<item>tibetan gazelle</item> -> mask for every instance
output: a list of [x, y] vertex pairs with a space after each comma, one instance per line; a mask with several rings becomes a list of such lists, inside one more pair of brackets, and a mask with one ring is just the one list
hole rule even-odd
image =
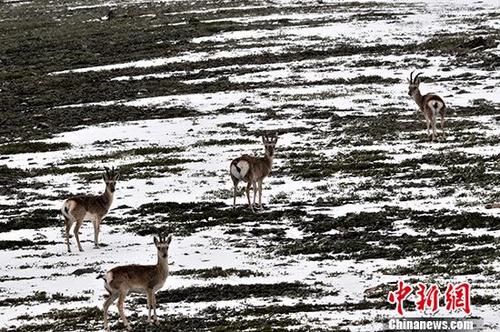
[[101, 221], [108, 212], [112, 203], [117, 181], [119, 177], [119, 172], [114, 169], [105, 168], [105, 172], [103, 175], [103, 179], [105, 183], [105, 189], [103, 194], [99, 195], [85, 195], [68, 198], [64, 203], [61, 211], [64, 218], [65, 226], [65, 235], [68, 252], [71, 252], [69, 240], [69, 233], [73, 223], [76, 223], [74, 230], [74, 233], [79, 250], [83, 251], [79, 238], [79, 230], [84, 220], [92, 220], [94, 228], [94, 242], [95, 248], [99, 247], [98, 239]]
[[[259, 207], [262, 208], [262, 185], [264, 178], [270, 174], [276, 145], [278, 139], [277, 135], [270, 137], [266, 134], [261, 138], [265, 147], [265, 155], [262, 157], [257, 157], [246, 155], [240, 157], [233, 160], [230, 165], [230, 172], [234, 187], [234, 192], [233, 207], [237, 206], [236, 205], [237, 188], [239, 181], [247, 182], [246, 191], [249, 207], [254, 211], [257, 189], [259, 193]], [[249, 191], [252, 186], [253, 188], [253, 204], [251, 203]]]
[[497, 203], [486, 204], [485, 207], [487, 209], [500, 208], [500, 203], [497, 202]]
[[436, 126], [437, 116], [440, 115], [440, 121], [442, 133], [443, 137], [445, 137], [444, 120], [445, 121], [444, 117], [446, 112], [446, 106], [442, 98], [435, 94], [431, 93], [426, 94], [422, 95], [419, 89], [420, 80], [419, 77], [422, 73], [418, 73], [413, 79], [413, 72], [411, 72], [409, 81], [409, 89], [408, 93], [414, 100], [417, 104], [420, 110], [423, 114], [425, 118], [427, 125], [427, 132], [430, 137], [430, 128], [432, 125], [432, 141], [436, 140]]
[[124, 313], [124, 303], [126, 295], [130, 292], [147, 294], [148, 319], [151, 323], [151, 309], [153, 309], [153, 319], [156, 323], [158, 320], [156, 312], [156, 301], [155, 292], [162, 288], [168, 276], [169, 271], [168, 264], [168, 249], [172, 239], [172, 234], [165, 238], [160, 235], [159, 239], [154, 236], [154, 243], [157, 249], [157, 265], [128, 265], [116, 267], [110, 270], [103, 276], [97, 277], [105, 279], [105, 289], [109, 292], [109, 296], [104, 303], [103, 307], [104, 317], [104, 327], [109, 332], [108, 315], [108, 310], [111, 304], [118, 298], [118, 308], [120, 316], [127, 329], [131, 329], [130, 325]]

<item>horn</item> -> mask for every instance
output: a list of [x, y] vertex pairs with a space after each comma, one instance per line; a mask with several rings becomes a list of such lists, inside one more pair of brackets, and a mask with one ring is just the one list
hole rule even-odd
[[420, 73], [416, 73], [418, 74], [414, 77], [414, 83], [416, 83], [418, 77], [422, 74], [423, 74], [421, 71]]
[[413, 78], [412, 77], [414, 72], [413, 70], [410, 74], [410, 83], [413, 83]]

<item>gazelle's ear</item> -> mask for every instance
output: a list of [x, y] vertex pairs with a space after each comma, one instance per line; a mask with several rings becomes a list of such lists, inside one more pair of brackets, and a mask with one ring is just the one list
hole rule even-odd
[[262, 135], [262, 140], [263, 144], [266, 144], [266, 139], [265, 135]]
[[172, 239], [172, 234], [170, 234], [166, 239], [166, 241], [165, 241], [167, 245], [169, 245]]
[[154, 238], [154, 243], [157, 247], [159, 242], [159, 241], [157, 237], [155, 235]]

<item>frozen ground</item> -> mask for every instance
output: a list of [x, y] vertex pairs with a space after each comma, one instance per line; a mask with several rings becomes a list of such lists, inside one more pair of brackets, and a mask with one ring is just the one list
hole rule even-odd
[[[469, 281], [472, 285], [473, 316], [483, 318], [488, 331], [500, 330], [499, 263], [500, 217], [483, 205], [499, 200], [499, 120], [500, 6], [498, 1], [324, 1], [314, 2], [262, 1], [138, 1], [108, 2], [84, 1], [3, 1], [0, 5], [0, 55], [4, 120], [0, 118], [0, 331], [102, 331], [101, 307], [106, 294], [97, 274], [119, 264], [155, 262], [152, 236], [161, 230], [175, 234], [169, 255], [172, 274], [159, 294], [160, 327], [147, 326], [145, 299], [130, 295], [125, 306], [135, 330], [210, 331], [259, 330], [376, 331], [395, 311], [385, 298], [397, 281], [439, 283], [443, 292], [447, 282]], [[81, 230], [85, 252], [66, 253], [59, 210], [65, 197], [79, 193], [98, 193], [105, 187], [99, 177], [104, 166], [118, 166], [123, 172], [112, 208], [101, 229], [102, 249], [92, 249], [92, 226], [88, 221]], [[243, 190], [238, 198], [239, 208], [232, 210], [232, 190], [228, 170], [230, 160], [244, 153], [263, 154], [260, 135], [264, 130], [280, 133], [272, 176], [264, 182], [264, 209], [253, 214], [244, 207]], [[441, 94], [448, 106], [446, 139], [429, 143], [422, 115], [407, 94], [407, 78], [411, 70], [423, 71], [422, 91]], [[112, 307], [112, 329], [121, 330], [116, 307]], [[418, 315], [410, 299], [407, 303], [410, 316]], [[450, 316], [443, 308], [438, 315]]]

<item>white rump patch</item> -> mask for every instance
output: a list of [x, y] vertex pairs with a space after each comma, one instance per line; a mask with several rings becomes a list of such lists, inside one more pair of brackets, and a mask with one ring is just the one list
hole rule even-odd
[[110, 271], [109, 271], [105, 274], [104, 278], [105, 282], [104, 288], [110, 293], [113, 293], [114, 291], [110, 284], [112, 282], [113, 278], [113, 273]]
[[[248, 162], [244, 160], [240, 160], [236, 165], [231, 165], [231, 174], [238, 179], [242, 181], [244, 181], [244, 177], [245, 177], [249, 170], [250, 166]], [[237, 168], [237, 166], [239, 168], [239, 172]]]
[[[441, 110], [444, 106], [442, 102], [441, 101], [433, 100], [431, 102], [430, 100], [427, 104], [431, 110], [432, 110], [435, 115], [437, 111]], [[436, 104], [436, 108], [435, 106]]]
[[106, 273], [105, 276], [106, 284], [110, 284], [110, 283], [113, 279], [113, 273], [110, 271]]
[[[61, 211], [62, 215], [74, 222], [75, 220], [73, 219], [75, 219], [71, 214], [70, 212], [73, 206], [73, 202], [69, 200], [66, 200], [63, 205], [61, 209]], [[68, 211], [69, 212], [66, 212], [66, 208]]]

